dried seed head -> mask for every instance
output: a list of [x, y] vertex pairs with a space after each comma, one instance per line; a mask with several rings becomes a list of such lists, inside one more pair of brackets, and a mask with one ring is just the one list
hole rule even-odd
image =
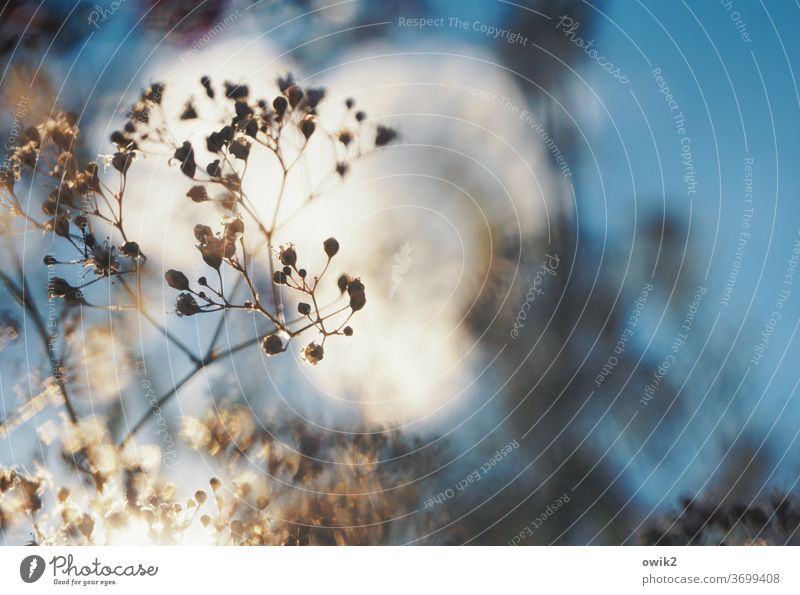
[[304, 92], [298, 85], [293, 85], [287, 89], [285, 93], [289, 102], [290, 106], [293, 108], [297, 106], [304, 98]]
[[207, 242], [211, 238], [213, 238], [213, 233], [210, 227], [206, 225], [200, 224], [194, 225], [194, 233], [195, 237], [199, 242], [203, 243]]
[[284, 115], [288, 107], [288, 102], [286, 98], [282, 96], [279, 96], [274, 99], [273, 103], [273, 107], [278, 116], [281, 117]]
[[208, 76], [202, 76], [201, 79], [201, 85], [205, 88], [207, 96], [212, 99], [214, 98], [214, 91], [211, 85], [211, 82]]
[[393, 129], [388, 127], [382, 126], [377, 127], [375, 143], [376, 147], [384, 146], [395, 140], [397, 136], [397, 132]]
[[195, 202], [204, 202], [210, 200], [207, 190], [205, 186], [199, 185], [193, 185], [189, 190], [186, 195], [186, 196], [190, 198]]
[[180, 293], [176, 300], [176, 309], [178, 316], [191, 316], [199, 313], [202, 311], [195, 299], [190, 293]]
[[165, 276], [167, 283], [171, 288], [181, 291], [185, 291], [189, 290], [189, 282], [187, 277], [182, 272], [172, 269], [166, 271]]
[[349, 282], [347, 286], [347, 290], [350, 297], [350, 307], [354, 312], [362, 309], [365, 305], [366, 301], [365, 292], [365, 288], [362, 282], [358, 279], [354, 279]]
[[282, 93], [286, 91], [290, 86], [294, 85], [294, 77], [291, 72], [287, 72], [285, 77], [281, 76], [277, 78], [277, 83], [279, 88]]
[[294, 266], [297, 261], [297, 254], [293, 246], [289, 244], [289, 246], [280, 248], [279, 258], [280, 262], [284, 265], [289, 266]]
[[324, 98], [326, 92], [324, 88], [308, 88], [306, 94], [306, 106], [312, 110], [316, 108], [321, 100]]
[[339, 243], [335, 238], [331, 237], [324, 241], [323, 245], [326, 255], [330, 258], [334, 257], [338, 253], [339, 249]]
[[225, 234], [228, 239], [234, 240], [244, 233], [244, 225], [243, 220], [237, 217], [230, 220], [226, 225], [225, 230]]
[[347, 129], [342, 129], [337, 133], [337, 138], [343, 145], [348, 146], [351, 142], [353, 138], [352, 133]]
[[245, 85], [238, 85], [227, 81], [224, 83], [225, 87], [225, 95], [230, 99], [235, 100], [247, 98], [249, 94], [249, 88]]
[[308, 303], [302, 302], [301, 301], [298, 305], [298, 311], [300, 315], [307, 316], [311, 311], [311, 307]]
[[67, 237], [69, 234], [69, 220], [65, 217], [57, 217], [53, 222], [53, 231], [58, 235], [62, 237]]
[[263, 350], [267, 356], [274, 356], [284, 351], [282, 340], [278, 335], [272, 334], [264, 338], [261, 345]]
[[306, 140], [308, 140], [314, 132], [316, 127], [315, 123], [312, 117], [306, 117], [301, 121], [300, 126], [301, 131]]
[[199, 248], [202, 258], [207, 265], [217, 270], [221, 267], [223, 256], [223, 243], [218, 237], [211, 236], [206, 239], [206, 243], [201, 244]]
[[191, 100], [185, 104], [184, 109], [180, 116], [180, 120], [185, 120], [196, 119], [198, 116], [197, 112]]
[[316, 365], [323, 359], [324, 353], [324, 349], [322, 345], [312, 342], [304, 349], [303, 353], [303, 357], [308, 363], [312, 365]]
[[221, 483], [219, 479], [215, 477], [212, 477], [209, 483], [211, 487], [214, 492], [221, 486]]
[[236, 141], [229, 144], [229, 152], [235, 156], [238, 159], [245, 161], [247, 161], [250, 152], [251, 144], [243, 138], [241, 138]]
[[113, 155], [112, 161], [112, 166], [116, 169], [122, 173], [127, 173], [128, 169], [129, 169], [132, 162], [133, 153], [129, 152], [118, 152]]
[[342, 274], [337, 280], [337, 284], [339, 289], [342, 294], [347, 290], [350, 281], [350, 277], [346, 274]]
[[223, 140], [221, 136], [218, 132], [212, 132], [206, 139], [207, 150], [212, 153], [217, 153], [221, 151], [223, 147]]
[[273, 282], [278, 285], [286, 284], [287, 278], [287, 274], [283, 271], [275, 271], [273, 275]]
[[131, 241], [125, 241], [120, 247], [120, 252], [125, 256], [131, 258], [141, 258], [146, 260], [145, 255], [141, 251], [140, 247], [137, 242]]
[[344, 335], [349, 337], [353, 335], [353, 331], [352, 327], [348, 326], [346, 326], [343, 330]]
[[215, 160], [207, 165], [206, 170], [209, 175], [213, 177], [221, 177], [222, 171], [220, 164], [220, 160]]
[[207, 499], [207, 493], [203, 490], [197, 490], [194, 495], [194, 498], [198, 504], [199, 505], [201, 505], [205, 503]]

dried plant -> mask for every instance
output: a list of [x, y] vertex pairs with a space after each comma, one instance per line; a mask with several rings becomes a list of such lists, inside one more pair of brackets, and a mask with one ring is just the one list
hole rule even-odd
[[[65, 421], [62, 454], [68, 461], [82, 451], [87, 466], [76, 470], [94, 489], [82, 482], [70, 489], [56, 482], [42, 465], [30, 474], [0, 467], [0, 530], [4, 531], [11, 522], [29, 519], [33, 543], [52, 545], [129, 543], [251, 545], [361, 544], [389, 542], [393, 526], [388, 521], [398, 515], [397, 506], [415, 507], [419, 497], [414, 479], [421, 471], [418, 458], [393, 470], [387, 461], [401, 456], [410, 447], [398, 433], [377, 431], [350, 439], [340, 436], [326, 439], [299, 424], [283, 427], [280, 438], [260, 428], [249, 410], [231, 404], [198, 418], [185, 418], [182, 433], [190, 445], [220, 467], [221, 473], [182, 499], [176, 486], [159, 472], [160, 455], [156, 446], [139, 447], [135, 456], [116, 448], [99, 420], [85, 417], [77, 426]], [[333, 470], [323, 461], [338, 460]], [[268, 481], [258, 479], [266, 474]]]
[[[184, 436], [193, 449], [223, 463], [224, 477], [211, 479], [211, 499], [203, 488], [186, 502], [179, 501], [175, 487], [159, 474], [160, 450], [151, 445], [126, 448], [151, 416], [149, 411], [115, 441], [106, 419], [82, 414], [71, 395], [70, 347], [85, 309], [104, 310], [110, 317], [138, 313], [192, 360], [192, 371], [150, 405], [157, 411], [198, 371], [257, 343], [268, 357], [278, 355], [303, 334], [317, 334], [302, 350], [302, 359], [314, 366], [324, 359], [327, 338], [352, 335], [351, 319], [367, 304], [365, 286], [358, 277], [342, 274], [335, 281], [340, 296], [336, 303], [320, 304], [318, 291], [341, 247], [335, 238], [319, 239], [326, 263], [317, 273], [304, 269], [294, 243], [275, 245], [276, 236], [297, 211], [323, 194], [325, 187], [314, 188], [294, 212], [281, 212], [288, 179], [314, 142], [329, 146], [330, 162], [325, 184], [345, 177], [353, 163], [396, 139], [394, 129], [373, 123], [347, 98], [345, 118], [336, 130], [326, 130], [317, 115], [326, 91], [319, 88], [302, 88], [291, 75], [279, 78], [274, 99], [251, 99], [248, 86], [226, 82], [220, 88], [204, 76], [195, 95], [187, 99], [180, 121], [214, 129], [204, 138], [211, 162], [198, 165], [198, 153], [189, 141], [176, 140], [162, 102], [166, 88], [158, 82], [148, 86], [128, 112], [123, 128], [112, 133], [113, 153], [92, 159], [85, 155], [77, 115], [67, 111], [23, 130], [8, 166], [0, 175], [3, 235], [16, 270], [0, 272], [0, 280], [31, 321], [48, 352], [50, 370], [43, 391], [0, 424], [0, 435], [7, 435], [50, 403], [64, 405], [63, 429], [50, 421], [37, 428], [41, 442], [58, 447], [61, 460], [81, 479], [75, 490], [62, 486], [42, 463], [32, 471], [0, 468], [0, 531], [25, 516], [31, 523], [34, 543], [104, 543], [130, 540], [131, 527], [138, 527], [155, 543], [183, 542], [190, 531], [213, 535], [212, 542], [244, 544], [369, 542], [379, 540], [392, 507], [371, 495], [385, 488], [382, 460], [403, 450], [401, 437], [377, 432], [336, 439], [324, 446], [319, 431], [295, 425], [273, 435], [257, 429], [248, 411], [237, 407], [219, 409], [202, 419], [183, 419]], [[197, 354], [158, 321], [142, 300], [142, 278], [152, 266], [126, 226], [126, 197], [141, 158], [165, 153], [172, 154], [169, 163], [194, 182], [184, 199], [191, 203], [214, 203], [224, 214], [217, 229], [197, 223], [193, 240], [209, 272], [194, 279], [174, 267], [167, 270], [164, 281], [176, 291], [175, 314], [180, 317], [221, 313], [207, 351]], [[53, 249], [42, 258], [48, 272], [47, 292], [32, 290], [14, 242], [15, 236], [36, 230], [49, 235]], [[248, 167], [257, 150], [274, 159], [281, 173], [276, 196], [252, 198], [244, 190]], [[225, 349], [217, 345], [227, 314], [257, 314], [271, 326], [268, 331]], [[41, 184], [41, 178], [51, 181], [39, 213], [17, 193], [22, 182]], [[3, 312], [4, 341], [17, 335], [15, 319]], [[295, 484], [315, 496], [302, 503], [287, 495]], [[252, 465], [259, 464], [273, 481], [256, 483]], [[284, 304], [290, 293], [298, 300], [296, 315], [286, 315]], [[345, 458], [350, 463], [327, 472], [321, 462]], [[270, 218], [261, 218], [256, 203], [274, 205]], [[391, 473], [392, 481], [414, 471], [412, 463]], [[329, 528], [312, 539], [314, 526]], [[41, 300], [47, 297], [49, 311], [43, 312]]]

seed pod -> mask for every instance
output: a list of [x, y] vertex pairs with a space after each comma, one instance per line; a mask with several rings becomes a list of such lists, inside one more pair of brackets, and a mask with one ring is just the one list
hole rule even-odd
[[324, 241], [323, 245], [326, 255], [330, 258], [334, 257], [338, 253], [339, 249], [339, 243], [335, 238], [331, 237]]
[[308, 88], [306, 95], [306, 106], [312, 110], [317, 107], [319, 103], [324, 97], [326, 92], [324, 88]]
[[240, 235], [244, 233], [244, 225], [243, 221], [239, 217], [234, 219], [230, 220], [225, 229], [226, 236], [230, 239], [236, 239]]
[[118, 152], [113, 155], [112, 161], [112, 166], [116, 169], [122, 173], [126, 173], [128, 170], [132, 162], [132, 153], [126, 152]]
[[207, 190], [205, 186], [199, 185], [193, 185], [185, 195], [195, 202], [204, 202], [210, 200]]
[[131, 241], [127, 241], [122, 244], [120, 248], [121, 253], [125, 256], [132, 258], [138, 258], [140, 257], [145, 258], [137, 242]]
[[365, 288], [362, 282], [358, 279], [354, 279], [349, 282], [347, 286], [347, 290], [350, 297], [350, 307], [354, 312], [364, 308], [366, 301], [365, 292]]
[[235, 142], [230, 143], [229, 147], [230, 153], [234, 155], [238, 159], [245, 161], [248, 159], [251, 147], [250, 143], [243, 139], [240, 139]]
[[353, 138], [352, 134], [348, 129], [343, 129], [338, 132], [337, 137], [338, 139], [343, 145], [348, 146]]
[[165, 272], [165, 279], [171, 288], [181, 291], [185, 291], [189, 290], [189, 282], [184, 273], [174, 269], [171, 269]]
[[207, 165], [206, 170], [209, 175], [213, 177], [221, 177], [222, 171], [220, 164], [220, 160], [215, 160]]
[[196, 119], [198, 116], [197, 112], [194, 106], [191, 101], [190, 101], [185, 104], [183, 112], [180, 116], [180, 120], [185, 120]]
[[220, 152], [223, 146], [223, 140], [221, 136], [218, 132], [212, 132], [206, 139], [206, 143], [208, 151], [212, 153], [216, 153]]
[[235, 133], [235, 129], [231, 126], [225, 126], [218, 132], [224, 143], [229, 143], [233, 140]]
[[178, 316], [191, 316], [201, 312], [202, 310], [192, 295], [188, 293], [180, 293], [176, 300], [176, 309]]
[[324, 349], [322, 345], [312, 342], [304, 349], [303, 353], [303, 357], [308, 363], [312, 365], [316, 365], [323, 359], [324, 355]]
[[286, 284], [287, 277], [285, 273], [282, 271], [275, 271], [273, 275], [273, 282], [276, 284], [281, 285]]
[[249, 94], [249, 88], [245, 85], [238, 85], [227, 81], [224, 83], [225, 87], [225, 94], [229, 99], [236, 100], [240, 99], [247, 98]]
[[282, 96], [279, 96], [274, 99], [273, 103], [273, 107], [278, 116], [281, 117], [284, 115], [288, 107], [288, 102], [286, 98]]
[[397, 132], [393, 129], [383, 126], [378, 126], [376, 133], [375, 145], [378, 147], [384, 146], [388, 144], [394, 140], [397, 136]]
[[181, 146], [176, 149], [174, 153], [173, 158], [180, 162], [186, 161], [191, 155], [193, 151], [192, 147], [189, 141], [184, 141]]
[[69, 221], [64, 217], [59, 217], [54, 220], [53, 225], [53, 230], [58, 236], [63, 237], [67, 237], [69, 234]]
[[[284, 351], [282, 341], [278, 335], [272, 334], [264, 338], [261, 345], [262, 349], [266, 354], [268, 356], [274, 356]], [[212, 487], [213, 489], [213, 482]]]
[[129, 141], [121, 131], [115, 131], [111, 133], [110, 138], [111, 142], [118, 145], [118, 146], [123, 147], [127, 146]]
[[342, 294], [347, 290], [348, 284], [350, 282], [350, 278], [347, 274], [343, 274], [337, 279], [337, 284]]
[[292, 266], [296, 265], [297, 259], [297, 254], [293, 246], [291, 245], [285, 248], [281, 248], [279, 255], [279, 260], [283, 265]]
[[298, 85], [293, 85], [287, 89], [286, 93], [289, 103], [292, 108], [296, 107], [302, 100], [304, 96], [304, 92]]
[[314, 132], [316, 127], [314, 122], [312, 118], [304, 118], [300, 124], [300, 128], [302, 133], [306, 140], [308, 140]]
[[211, 82], [208, 76], [202, 76], [201, 79], [201, 85], [205, 88], [207, 96], [212, 99], [214, 98], [214, 91], [211, 85]]
[[308, 303], [302, 302], [301, 301], [298, 305], [298, 311], [300, 315], [307, 316], [311, 311], [311, 307]]
[[222, 241], [218, 238], [214, 237], [210, 237], [205, 244], [198, 246], [202, 257], [205, 263], [212, 268], [219, 270], [222, 263], [223, 251]]
[[343, 330], [344, 335], [349, 337], [353, 335], [353, 330], [350, 326], [346, 326]]
[[251, 107], [244, 101], [237, 101], [235, 105], [235, 110], [236, 114], [239, 118], [243, 120], [248, 118], [253, 115], [253, 111]]

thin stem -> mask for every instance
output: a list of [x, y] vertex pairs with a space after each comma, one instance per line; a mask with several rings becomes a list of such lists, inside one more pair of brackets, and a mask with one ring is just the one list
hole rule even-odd
[[140, 296], [130, 287], [124, 279], [120, 277], [120, 282], [123, 287], [135, 301], [138, 309], [145, 319], [160, 332], [171, 342], [188, 356], [193, 363], [197, 364], [201, 361], [199, 357], [195, 355], [193, 351], [165, 328], [148, 312], [143, 303]]
[[68, 415], [72, 423], [77, 425], [78, 417], [62, 378], [60, 366], [57, 362], [57, 358], [50, 341], [44, 323], [38, 310], [31, 300], [26, 297], [31, 293], [23, 274], [21, 264], [15, 251], [9, 246], [9, 251], [12, 255], [19, 273], [22, 285], [21, 287], [5, 273], [0, 270], [0, 278], [15, 298], [26, 311], [34, 323], [38, 333], [46, 348], [51, 369], [61, 392]]
[[160, 408], [170, 400], [177, 392], [182, 387], [194, 377], [199, 371], [215, 362], [223, 360], [231, 356], [249, 346], [256, 344], [265, 337], [273, 333], [276, 329], [272, 329], [271, 331], [264, 334], [255, 341], [249, 339], [229, 348], [229, 349], [220, 353], [210, 353], [204, 360], [197, 363], [193, 369], [168, 391], [162, 395], [152, 407], [139, 420], [129, 431], [119, 444], [119, 448], [123, 449], [143, 426], [147, 421], [153, 410]]

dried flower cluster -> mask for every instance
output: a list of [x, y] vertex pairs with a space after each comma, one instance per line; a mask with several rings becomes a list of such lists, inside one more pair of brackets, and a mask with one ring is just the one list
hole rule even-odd
[[[78, 380], [71, 351], [86, 336], [84, 308], [101, 309], [116, 317], [137, 311], [195, 365], [190, 374], [150, 404], [159, 410], [193, 374], [249, 346], [258, 345], [267, 356], [278, 355], [303, 333], [316, 332], [316, 338], [301, 348], [302, 358], [313, 366], [323, 360], [328, 337], [354, 335], [350, 319], [367, 304], [365, 285], [358, 277], [338, 273], [339, 303], [319, 304], [319, 289], [329, 278], [341, 246], [335, 238], [318, 238], [325, 264], [316, 273], [305, 267], [294, 243], [276, 244], [276, 238], [296, 212], [282, 212], [286, 182], [313, 142], [330, 146], [329, 183], [346, 176], [352, 163], [397, 139], [394, 129], [373, 123], [347, 98], [345, 119], [336, 130], [326, 130], [317, 116], [326, 91], [302, 87], [290, 75], [278, 79], [274, 98], [252, 100], [247, 86], [201, 78], [197, 93], [186, 101], [179, 120], [200, 130], [212, 125], [200, 150], [188, 141], [174, 139], [164, 105], [165, 84], [153, 83], [144, 90], [129, 111], [121, 129], [111, 133], [112, 153], [95, 158], [83, 154], [78, 117], [66, 112], [24, 129], [0, 179], [0, 224], [15, 271], [0, 270], [0, 280], [39, 335], [48, 354], [49, 371], [42, 377], [43, 390], [0, 423], [0, 435], [5, 437], [48, 405], [63, 405], [67, 411], [58, 429], [51, 420], [37, 428], [42, 446], [58, 447], [58, 457], [70, 474], [68, 478], [54, 477], [55, 461], [37, 461], [33, 470], [0, 468], [0, 534], [29, 521], [33, 543], [126, 543], [142, 540], [153, 543], [203, 542], [238, 544], [369, 543], [385, 541], [389, 527], [382, 523], [396, 512], [373, 494], [420, 471], [411, 463], [388, 470], [383, 462], [404, 451], [399, 436], [379, 433], [339, 435], [326, 444], [317, 430], [296, 426], [266, 432], [246, 410], [231, 405], [205, 417], [183, 419], [185, 440], [196, 452], [217, 461], [220, 476], [187, 496], [162, 476], [160, 450], [150, 444], [129, 448], [137, 431], [155, 416], [147, 412], [122, 438], [114, 436], [109, 419], [81, 414], [71, 394]], [[185, 199], [190, 203], [213, 203], [224, 213], [218, 227], [197, 223], [191, 239], [209, 272], [194, 279], [165, 263], [167, 285], [176, 291], [175, 312], [179, 317], [221, 313], [207, 352], [198, 354], [156, 321], [141, 299], [142, 280], [152, 266], [125, 227], [125, 197], [140, 158], [162, 154], [167, 147], [171, 163], [193, 182]], [[12, 238], [31, 231], [49, 234], [51, 248], [43, 258], [48, 280], [46, 289], [32, 290]], [[246, 171], [257, 150], [274, 159], [282, 175], [276, 195], [250, 197], [245, 190]], [[229, 312], [240, 312], [262, 316], [272, 329], [224, 350], [215, 344]], [[20, 198], [19, 187], [25, 180], [40, 189], [43, 178], [48, 181], [39, 213]], [[2, 345], [16, 337], [18, 320], [4, 310], [0, 315]], [[271, 217], [261, 218], [255, 203], [271, 205]], [[297, 211], [325, 191], [320, 187], [310, 192]], [[288, 316], [284, 303], [291, 298], [297, 314]], [[110, 283], [101, 292], [90, 287], [105, 279]], [[405, 500], [413, 510], [414, 490], [410, 487]], [[298, 490], [311, 496], [297, 499]]]
[[[289, 74], [277, 80], [278, 93], [274, 98], [251, 100], [248, 86], [224, 82], [222, 100], [209, 77], [201, 77], [201, 96], [188, 99], [180, 119], [195, 120], [205, 111], [199, 103], [214, 104], [211, 113], [227, 113], [228, 117], [217, 118], [218, 128], [205, 137], [205, 150], [214, 157], [207, 163], [198, 165], [198, 152], [188, 140], [175, 147], [172, 159], [185, 175], [197, 182], [186, 194], [194, 203], [217, 202], [227, 212], [218, 231], [200, 223], [193, 228], [196, 246], [213, 277], [201, 276], [192, 283], [182, 271], [171, 269], [165, 275], [167, 283], [179, 292], [176, 301], [177, 315], [183, 316], [237, 309], [258, 313], [274, 324], [273, 331], [260, 339], [263, 350], [269, 357], [285, 351], [289, 342], [306, 330], [316, 329], [322, 340], [309, 343], [302, 351], [305, 360], [314, 365], [323, 359], [325, 339], [333, 335], [351, 335], [353, 331], [347, 324], [354, 313], [363, 308], [367, 300], [362, 281], [345, 275], [339, 278], [340, 293], [348, 295], [347, 305], [326, 313], [317, 301], [317, 289], [340, 247], [337, 239], [329, 238], [321, 244], [328, 261], [322, 271], [314, 275], [298, 264], [298, 255], [294, 245], [274, 246], [274, 237], [286, 220], [278, 222], [287, 177], [302, 158], [308, 143], [315, 137], [332, 144], [331, 174], [345, 175], [351, 161], [393, 141], [397, 132], [379, 124], [371, 131], [372, 141], [368, 146], [364, 138], [368, 131], [365, 112], [355, 111], [353, 99], [345, 101], [349, 120], [334, 132], [324, 130], [317, 119], [317, 109], [326, 92], [320, 88], [302, 88]], [[163, 85], [154, 83], [131, 110], [125, 128], [111, 136], [119, 148], [119, 161], [128, 163], [127, 155], [153, 142], [168, 143], [169, 133], [163, 118], [154, 117], [164, 90]], [[248, 196], [243, 187], [251, 152], [257, 150], [271, 154], [280, 167], [281, 180], [271, 221], [261, 220], [254, 199]], [[282, 289], [292, 290], [307, 298], [298, 304], [299, 317], [287, 320], [283, 310]], [[224, 285], [225, 269], [234, 272], [248, 290], [246, 298], [237, 302]], [[257, 290], [258, 264], [266, 265], [272, 287], [271, 299], [261, 296]], [[245, 241], [252, 234], [260, 235], [266, 247], [266, 258], [261, 258], [253, 244]], [[317, 195], [312, 192], [305, 201], [310, 202]]]
[[[0, 534], [17, 524], [30, 522], [32, 542], [45, 545], [141, 543], [171, 544], [194, 543], [229, 545], [323, 545], [383, 543], [391, 541], [392, 524], [386, 521], [398, 515], [397, 506], [414, 510], [420, 496], [412, 481], [422, 473], [418, 460], [393, 463], [411, 448], [398, 434], [377, 431], [352, 438], [326, 438], [298, 424], [281, 428], [280, 438], [261, 428], [248, 409], [226, 405], [203, 417], [184, 419], [182, 435], [192, 448], [204, 454], [219, 471], [207, 484], [187, 493], [160, 475], [158, 448], [152, 445], [139, 446], [136, 456], [119, 451], [102, 428], [102, 420], [87, 417], [76, 426], [66, 423], [60, 449], [64, 460], [79, 460], [78, 477], [86, 480], [66, 487], [40, 466], [31, 474], [0, 468]], [[340, 464], [333, 466], [324, 462], [334, 460]]]

